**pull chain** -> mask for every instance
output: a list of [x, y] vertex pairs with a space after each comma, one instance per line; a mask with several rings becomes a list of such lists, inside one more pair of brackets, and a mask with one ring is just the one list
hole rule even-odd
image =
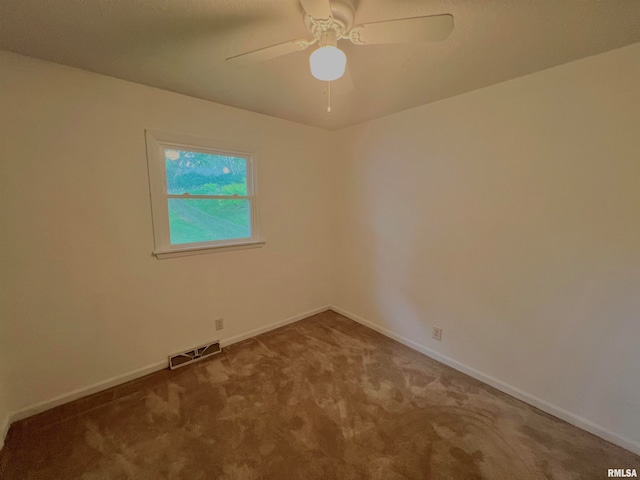
[[330, 113], [331, 111], [331, 81], [328, 81], [327, 94], [327, 112]]

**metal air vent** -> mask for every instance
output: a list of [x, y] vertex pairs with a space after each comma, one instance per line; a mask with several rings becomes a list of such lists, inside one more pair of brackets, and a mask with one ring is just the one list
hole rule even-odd
[[196, 362], [202, 359], [218, 353], [222, 350], [218, 341], [217, 341], [199, 346], [181, 353], [176, 354], [169, 356], [169, 366], [171, 370]]

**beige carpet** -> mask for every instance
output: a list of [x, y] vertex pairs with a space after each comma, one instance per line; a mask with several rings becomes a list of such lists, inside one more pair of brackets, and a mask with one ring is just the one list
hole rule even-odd
[[4, 479], [311, 479], [510, 479], [605, 479], [609, 468], [640, 468], [640, 457], [589, 434], [388, 339], [333, 312], [327, 312], [227, 348], [215, 358], [173, 372], [163, 371], [41, 414], [13, 425], [0, 456], [0, 477]]

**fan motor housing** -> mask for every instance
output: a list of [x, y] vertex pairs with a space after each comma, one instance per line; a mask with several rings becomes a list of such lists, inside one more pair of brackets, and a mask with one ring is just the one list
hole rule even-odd
[[349, 32], [352, 28], [355, 16], [355, 8], [350, 0], [332, 0], [331, 3], [332, 18], [328, 20], [320, 19], [316, 19], [307, 14], [304, 17], [304, 22], [307, 29], [314, 37], [318, 37], [325, 31], [330, 30], [334, 30], [338, 37], [347, 37]]

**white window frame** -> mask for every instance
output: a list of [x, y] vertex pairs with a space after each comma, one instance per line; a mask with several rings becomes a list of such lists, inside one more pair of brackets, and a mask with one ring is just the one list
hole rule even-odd
[[[146, 130], [147, 157], [155, 249], [152, 253], [160, 259], [222, 251], [261, 247], [264, 243], [258, 235], [256, 172], [256, 161], [254, 153], [248, 153], [227, 142], [153, 130]], [[178, 244], [171, 244], [168, 208], [169, 198], [193, 198], [244, 199], [249, 200], [251, 224], [251, 237], [247, 238]], [[244, 158], [247, 163], [247, 196], [189, 195], [168, 195], [164, 148]]]

